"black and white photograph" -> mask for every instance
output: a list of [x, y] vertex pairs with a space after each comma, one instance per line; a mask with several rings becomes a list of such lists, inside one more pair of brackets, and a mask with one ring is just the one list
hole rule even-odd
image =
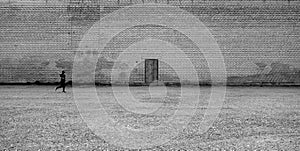
[[0, 0], [0, 151], [161, 151], [300, 151], [300, 1], [296, 0]]

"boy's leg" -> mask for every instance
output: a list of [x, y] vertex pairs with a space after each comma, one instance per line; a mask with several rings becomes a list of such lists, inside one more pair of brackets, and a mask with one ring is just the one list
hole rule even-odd
[[63, 92], [65, 92], [65, 90], [66, 84], [64, 83], [61, 84], [61, 85], [63, 89], [62, 93]]
[[63, 92], [65, 92], [65, 85], [63, 85], [62, 88], [63, 88]]
[[60, 88], [61, 88], [61, 86], [57, 86], [55, 90], [55, 91]]

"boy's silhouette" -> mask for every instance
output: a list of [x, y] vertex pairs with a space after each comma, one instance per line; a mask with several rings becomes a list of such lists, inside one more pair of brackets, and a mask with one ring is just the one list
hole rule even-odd
[[62, 74], [60, 74], [61, 79], [60, 84], [60, 86], [56, 87], [55, 91], [60, 88], [63, 88], [63, 91], [62, 92], [66, 93], [65, 88], [65, 84], [66, 86], [65, 81], [66, 76], [65, 73], [64, 75], [65, 71], [62, 71]]

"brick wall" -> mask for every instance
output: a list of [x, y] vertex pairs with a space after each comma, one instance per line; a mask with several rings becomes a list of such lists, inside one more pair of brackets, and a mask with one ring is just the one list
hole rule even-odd
[[[195, 15], [207, 26], [218, 43], [224, 57], [227, 72], [229, 77], [229, 82], [252, 81], [299, 82], [300, 59], [299, 44], [299, 4], [294, 1], [292, 6], [284, 2], [271, 3], [249, 2], [241, 4], [220, 2], [208, 3], [203, 2], [192, 7], [181, 7]], [[63, 69], [67, 71], [68, 80], [71, 80], [71, 72], [74, 55], [81, 39], [86, 31], [98, 20], [114, 10], [118, 9], [118, 7], [105, 6], [97, 12], [93, 11], [85, 11], [81, 13], [75, 12], [68, 12], [66, 8], [61, 6], [22, 7], [15, 5], [3, 5], [1, 8], [1, 15], [0, 22], [1, 26], [0, 45], [0, 82], [32, 82], [36, 81], [49, 82], [59, 81], [58, 73]], [[201, 53], [192, 53], [196, 49], [179, 31], [175, 31], [171, 29], [154, 26], [150, 27], [134, 27], [117, 35], [123, 39], [125, 34], [128, 41], [137, 42], [127, 34], [148, 33], [148, 38], [165, 30], [165, 34], [158, 37], [159, 40], [166, 41], [177, 44], [177, 47], [186, 50], [188, 55], [197, 69], [198, 75], [200, 80], [210, 80], [209, 71], [206, 60]], [[105, 60], [97, 68], [96, 75], [96, 81], [110, 83], [110, 69], [113, 65], [114, 59], [110, 60]], [[172, 68], [160, 68], [161, 79], [168, 80], [172, 79], [177, 80]], [[138, 60], [140, 67], [132, 71], [131, 78], [139, 81], [143, 80], [143, 66], [142, 60]], [[119, 50], [116, 48], [124, 48], [129, 47], [118, 43], [117, 37], [107, 45], [107, 52]]]

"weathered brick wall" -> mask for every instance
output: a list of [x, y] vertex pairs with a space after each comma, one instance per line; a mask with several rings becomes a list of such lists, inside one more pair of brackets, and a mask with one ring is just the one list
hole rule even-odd
[[[219, 45], [224, 57], [227, 72], [229, 77], [229, 81], [234, 83], [253, 82], [300, 82], [300, 74], [299, 70], [300, 66], [299, 37], [299, 3], [294, 2], [290, 5], [286, 2], [267, 3], [259, 2], [250, 2], [237, 4], [236, 2], [229, 3], [223, 2], [201, 2], [197, 2], [192, 8], [187, 2], [182, 8], [197, 16], [210, 30]], [[36, 81], [47, 82], [59, 81], [58, 73], [64, 68], [67, 72], [67, 78], [71, 81], [71, 72], [74, 55], [80, 41], [85, 32], [98, 20], [114, 10], [118, 9], [107, 4], [107, 6], [96, 9], [100, 11], [90, 11], [86, 9], [80, 13], [76, 12], [68, 12], [66, 6], [29, 7], [31, 6], [22, 7], [11, 5], [1, 5], [0, 30], [0, 82], [32, 82]], [[175, 36], [181, 34], [169, 29], [164, 29], [155, 26], [143, 31], [144, 27], [135, 27], [120, 34], [126, 34], [134, 32], [139, 33], [149, 32], [148, 36], [152, 34], [156, 34], [163, 30], [169, 31], [160, 40], [167, 41], [165, 40], [173, 41], [169, 37], [182, 41], [184, 36]], [[113, 60], [102, 60], [98, 65], [98, 69], [96, 72], [96, 82], [110, 83], [110, 70], [113, 65]], [[199, 79], [209, 81], [209, 71], [204, 57], [199, 54], [188, 53], [198, 70]], [[175, 75], [171, 68], [160, 68], [160, 77], [165, 80], [176, 79]], [[131, 78], [140, 81], [144, 79], [140, 76], [144, 74], [143, 68], [139, 68], [132, 72]], [[177, 46], [193, 51], [192, 45], [183, 43]], [[115, 45], [113, 42], [117, 42], [117, 37], [106, 50], [109, 50], [123, 45]], [[138, 60], [140, 64], [139, 66], [143, 67], [141, 60]], [[123, 0], [121, 5], [127, 5]], [[158, 2], [166, 3], [163, 0]], [[171, 2], [176, 5], [175, 1]]]

